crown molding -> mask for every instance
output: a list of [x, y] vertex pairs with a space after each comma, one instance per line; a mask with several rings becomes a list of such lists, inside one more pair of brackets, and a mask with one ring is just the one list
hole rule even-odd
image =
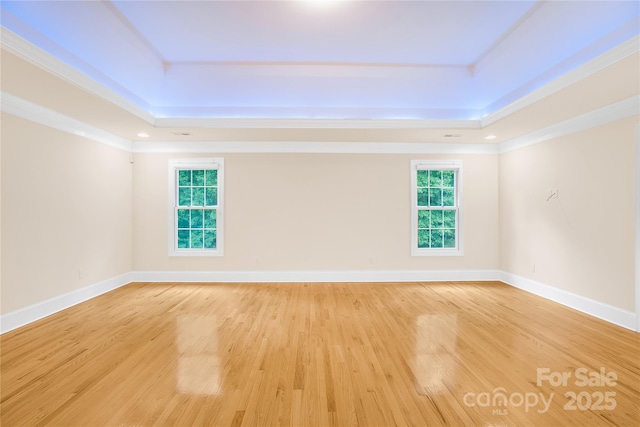
[[589, 61], [581, 66], [559, 77], [547, 84], [501, 109], [489, 115], [479, 121], [482, 129], [517, 112], [561, 90], [566, 88], [591, 75], [633, 54], [640, 52], [640, 35], [633, 37], [610, 50]]
[[150, 124], [159, 127], [247, 128], [299, 128], [303, 129], [322, 128], [353, 129], [408, 129], [415, 128], [482, 129], [563, 89], [629, 56], [640, 51], [640, 35], [635, 36], [577, 68], [554, 80], [544, 86], [480, 120], [433, 120], [411, 119], [328, 119], [324, 118], [288, 119], [253, 118], [166, 118], [156, 117], [148, 111], [134, 104], [3, 26], [0, 31], [2, 48], [15, 54], [33, 64], [60, 77], [117, 106]]
[[117, 136], [98, 128], [89, 125], [85, 123], [41, 106], [5, 92], [0, 92], [0, 111], [58, 130], [90, 139], [94, 141], [127, 151], [131, 151], [133, 147], [131, 141]]
[[636, 95], [609, 105], [575, 117], [571, 119], [552, 125], [530, 133], [501, 143], [499, 145], [499, 153], [505, 153], [543, 142], [549, 140], [585, 130], [619, 120], [634, 116], [640, 115], [640, 95]]
[[129, 152], [144, 153], [315, 153], [338, 154], [496, 154], [499, 147], [495, 144], [406, 143], [340, 142], [264, 142], [260, 141], [226, 142], [213, 142], [139, 141], [133, 142], [31, 102], [5, 92], [0, 92], [0, 111], [55, 129], [79, 136]]
[[441, 128], [456, 129], [481, 129], [481, 122], [477, 120], [421, 119], [340, 119], [318, 118], [236, 118], [158, 117], [146, 110], [131, 102], [42, 49], [5, 27], [0, 25], [1, 44], [4, 49], [40, 68], [52, 73], [73, 84], [117, 106], [152, 125], [159, 127], [192, 127], [215, 128], [296, 128], [301, 129], [324, 128], [349, 129], [414, 129], [418, 128], [427, 129]]
[[298, 153], [321, 154], [498, 154], [498, 144], [458, 144], [436, 143], [406, 143], [384, 142], [380, 143], [368, 142], [361, 143], [355, 142], [290, 142], [286, 141], [278, 142], [261, 142], [257, 141], [229, 142], [141, 142], [135, 141], [133, 145], [133, 153], [247, 153]]
[[615, 103], [539, 130], [498, 144], [482, 143], [451, 144], [447, 143], [355, 142], [324, 142], [292, 141], [270, 142], [256, 141], [224, 142], [130, 141], [28, 101], [4, 92], [0, 92], [0, 110], [36, 123], [72, 134], [77, 135], [126, 151], [138, 153], [314, 153], [337, 154], [493, 154], [504, 153], [636, 115], [640, 113], [640, 96], [633, 96]]
[[307, 129], [319, 128], [348, 129], [481, 129], [480, 121], [475, 120], [393, 119], [352, 119], [304, 118], [212, 118], [157, 118], [155, 123], [157, 127], [165, 127], [169, 128], [176, 127], [223, 128], [284, 128]]
[[0, 43], [3, 49], [14, 54], [30, 63], [63, 79], [105, 100], [130, 113], [152, 125], [155, 124], [155, 117], [147, 111], [141, 108], [99, 83], [40, 48], [3, 26], [0, 26]]

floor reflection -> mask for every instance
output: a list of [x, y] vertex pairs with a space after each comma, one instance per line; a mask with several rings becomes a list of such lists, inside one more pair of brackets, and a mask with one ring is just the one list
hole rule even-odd
[[418, 316], [416, 320], [416, 352], [413, 370], [417, 387], [425, 393], [439, 393], [445, 389], [445, 381], [455, 380], [457, 365], [454, 356], [456, 349], [456, 344], [458, 325], [457, 314], [431, 314]]
[[214, 395], [219, 393], [221, 388], [220, 369], [220, 360], [217, 353], [218, 347], [216, 315], [185, 314], [177, 316], [176, 323], [176, 342], [179, 355], [177, 365], [176, 389], [179, 394], [206, 395]]

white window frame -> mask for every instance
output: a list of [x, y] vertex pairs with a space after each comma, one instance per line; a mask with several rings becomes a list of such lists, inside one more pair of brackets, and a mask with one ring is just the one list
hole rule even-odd
[[[169, 187], [168, 208], [168, 242], [169, 256], [182, 256], [187, 257], [210, 256], [224, 256], [224, 158], [189, 158], [187, 159], [173, 159], [169, 160], [168, 176]], [[216, 169], [217, 171], [218, 194], [216, 218], [216, 249], [181, 249], [177, 248], [177, 211], [178, 171], [186, 169], [203, 169], [207, 170]]]
[[[411, 256], [464, 256], [463, 243], [463, 202], [462, 191], [463, 187], [462, 160], [411, 160]], [[456, 218], [456, 248], [418, 248], [418, 211], [420, 210], [418, 206], [417, 187], [417, 170], [454, 170], [456, 175], [455, 180], [455, 195], [457, 215]]]

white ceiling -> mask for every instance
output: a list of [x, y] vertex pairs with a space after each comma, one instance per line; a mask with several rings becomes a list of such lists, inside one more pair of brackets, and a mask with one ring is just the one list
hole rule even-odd
[[537, 89], [639, 34], [640, 25], [638, 1], [167, 1], [104, 1], [2, 1], [2, 26], [78, 70], [153, 117], [160, 119], [244, 118], [249, 119], [362, 119], [479, 120], [495, 113]]

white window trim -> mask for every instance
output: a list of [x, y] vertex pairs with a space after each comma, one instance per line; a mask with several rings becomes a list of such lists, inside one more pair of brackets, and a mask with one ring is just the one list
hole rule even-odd
[[[224, 158], [189, 158], [187, 159], [170, 159], [168, 170], [168, 187], [169, 191], [168, 198], [168, 250], [169, 256], [190, 257], [200, 257], [205, 256], [209, 257], [224, 256]], [[218, 169], [218, 206], [216, 214], [216, 224], [217, 228], [216, 239], [216, 249], [205, 249], [201, 250], [187, 249], [177, 249], [176, 207], [177, 187], [177, 175], [176, 171], [182, 169], [199, 169], [197, 168], [214, 169]]]
[[[464, 256], [463, 243], [463, 238], [464, 234], [463, 229], [463, 202], [462, 191], [463, 187], [462, 160], [411, 160], [411, 256]], [[418, 236], [417, 238], [418, 220], [417, 191], [417, 171], [427, 169], [451, 169], [456, 170], [456, 202], [458, 207], [457, 228], [456, 234], [457, 244], [456, 248], [418, 248]]]

